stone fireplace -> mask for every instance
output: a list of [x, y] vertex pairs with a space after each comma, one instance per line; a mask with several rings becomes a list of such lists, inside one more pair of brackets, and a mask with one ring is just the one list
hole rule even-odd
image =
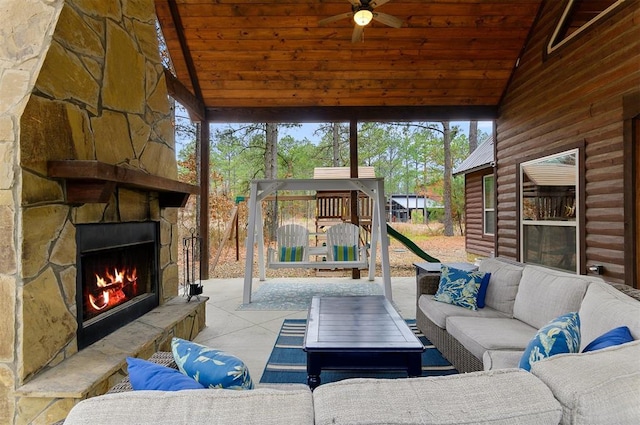
[[78, 349], [82, 349], [155, 308], [159, 305], [158, 265], [158, 227], [156, 222], [133, 222], [127, 223], [87, 224], [76, 226], [77, 258], [76, 296]]
[[[81, 399], [105, 392], [126, 373], [126, 356], [148, 357], [155, 351], [168, 348], [172, 336], [192, 339], [204, 325], [204, 302], [188, 302], [178, 295], [178, 209], [193, 190], [178, 183], [171, 108], [157, 40], [154, 0], [4, 0], [0, 9], [0, 125], [0, 242], [0, 402], [0, 424], [48, 424], [64, 418], [71, 407]], [[125, 240], [97, 248], [93, 243], [122, 229]], [[78, 282], [98, 280], [103, 287], [84, 290]], [[85, 230], [99, 228], [98, 236], [85, 237]], [[143, 267], [129, 260], [134, 257], [144, 260]], [[112, 306], [113, 299], [130, 299]], [[88, 311], [93, 302], [99, 313]]]

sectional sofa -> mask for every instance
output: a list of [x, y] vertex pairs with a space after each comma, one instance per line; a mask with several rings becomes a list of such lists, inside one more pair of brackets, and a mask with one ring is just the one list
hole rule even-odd
[[[354, 425], [379, 424], [567, 424], [579, 425], [640, 424], [640, 340], [587, 353], [561, 354], [533, 363], [530, 373], [514, 366], [522, 355], [522, 344], [536, 333], [537, 326], [549, 317], [568, 309], [579, 311], [584, 327], [583, 338], [590, 340], [615, 326], [628, 325], [636, 340], [640, 335], [640, 291], [628, 290], [636, 299], [595, 278], [584, 277], [493, 259], [482, 263], [480, 269], [492, 272], [486, 300], [488, 310], [469, 313], [432, 303], [432, 295], [420, 295], [418, 302], [419, 323], [431, 339], [447, 338], [447, 345], [457, 340], [461, 360], [452, 357], [456, 366], [468, 364], [482, 370], [450, 376], [398, 379], [352, 379], [320, 385], [312, 392], [305, 385], [272, 385], [244, 391], [223, 390], [143, 391], [118, 392], [84, 400], [73, 408], [65, 421], [65, 425], [125, 423], [147, 425], [204, 423], [217, 425], [232, 424]], [[478, 324], [487, 320], [496, 326], [493, 331]], [[436, 345], [442, 350], [444, 346], [440, 340]], [[428, 332], [435, 326], [436, 332]]]
[[434, 300], [434, 295], [438, 287], [438, 275], [424, 275], [418, 282], [416, 321], [418, 327], [426, 336], [460, 372], [468, 372], [517, 367], [527, 345], [538, 329], [556, 317], [569, 312], [578, 312], [581, 322], [581, 350], [593, 339], [616, 327], [626, 325], [635, 339], [640, 339], [640, 291], [626, 285], [605, 283], [601, 278], [567, 273], [533, 265], [525, 265], [509, 260], [489, 257], [479, 264], [479, 271], [491, 273], [484, 308], [472, 310]]

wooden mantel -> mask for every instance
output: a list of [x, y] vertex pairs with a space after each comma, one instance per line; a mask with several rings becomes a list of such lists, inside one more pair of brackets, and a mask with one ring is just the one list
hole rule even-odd
[[57, 160], [48, 162], [48, 176], [54, 178], [61, 178], [66, 180], [66, 202], [71, 203], [107, 203], [117, 187], [144, 189], [159, 192], [159, 202], [161, 207], [184, 207], [190, 195], [199, 193], [199, 187], [162, 177], [150, 175], [139, 170], [104, 163], [92, 160]]

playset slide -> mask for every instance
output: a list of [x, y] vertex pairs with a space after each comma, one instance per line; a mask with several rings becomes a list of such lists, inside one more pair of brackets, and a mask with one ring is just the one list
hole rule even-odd
[[399, 241], [401, 243], [408, 249], [415, 254], [424, 260], [428, 262], [432, 262], [434, 263], [441, 261], [431, 256], [419, 247], [412, 241], [405, 236], [398, 232], [394, 229], [387, 223], [387, 231], [388, 235]]

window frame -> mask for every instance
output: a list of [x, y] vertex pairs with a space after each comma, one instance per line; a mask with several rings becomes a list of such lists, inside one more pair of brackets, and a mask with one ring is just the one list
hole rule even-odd
[[[482, 185], [483, 213], [482, 217], [483, 223], [483, 236], [495, 236], [495, 178], [494, 174], [489, 174], [482, 176]], [[493, 179], [492, 180], [491, 185], [491, 197], [493, 200], [493, 208], [487, 208], [486, 204], [487, 198], [486, 190], [487, 186], [487, 182], [485, 181], [489, 178]], [[493, 212], [493, 223], [494, 232], [487, 232], [487, 212]]]
[[[518, 257], [521, 262], [525, 263], [525, 226], [567, 227], [575, 229], [575, 270], [568, 269], [529, 261], [529, 263], [584, 275], [585, 253], [584, 239], [585, 225], [584, 215], [585, 211], [585, 171], [584, 144], [565, 147], [551, 152], [530, 157], [517, 162], [516, 166], [517, 180], [517, 200], [518, 250]], [[549, 219], [539, 220], [524, 219], [524, 204], [523, 200], [524, 166], [567, 155], [575, 154], [575, 217], [574, 221]]]

